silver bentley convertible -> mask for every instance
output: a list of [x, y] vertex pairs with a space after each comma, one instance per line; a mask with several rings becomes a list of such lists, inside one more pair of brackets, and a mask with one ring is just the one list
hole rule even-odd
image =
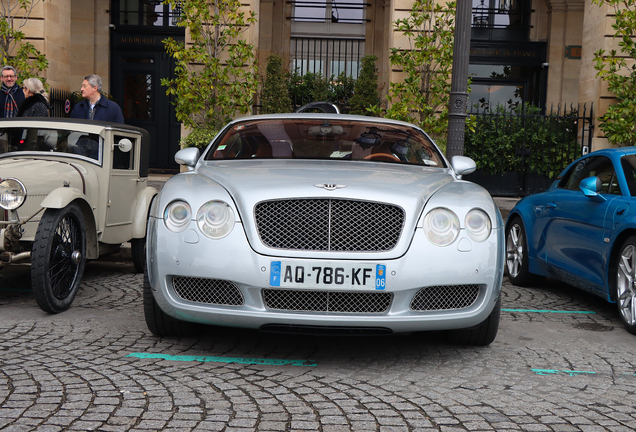
[[147, 236], [147, 270], [144, 282], [144, 310], [148, 329], [160, 336], [181, 335], [192, 331], [193, 323], [259, 329], [265, 331], [322, 333], [336, 331], [358, 333], [387, 333], [446, 330], [458, 343], [488, 345], [495, 339], [498, 330], [504, 257], [503, 220], [489, 193], [481, 187], [460, 178], [476, 169], [473, 160], [456, 155], [449, 163], [426, 133], [412, 124], [376, 118], [328, 114], [285, 114], [246, 117], [229, 123], [201, 154], [197, 148], [182, 149], [174, 158], [188, 169], [167, 181], [151, 208]]

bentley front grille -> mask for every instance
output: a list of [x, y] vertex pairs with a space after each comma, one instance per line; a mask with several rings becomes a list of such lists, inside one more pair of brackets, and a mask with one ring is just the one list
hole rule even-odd
[[462, 309], [471, 306], [477, 298], [479, 293], [479, 285], [453, 285], [449, 286], [433, 286], [420, 289], [413, 298], [410, 305], [410, 309], [414, 311], [426, 311], [443, 310]]
[[262, 242], [268, 247], [278, 249], [324, 251], [367, 252], [389, 251], [395, 247], [400, 237], [405, 217], [403, 209], [397, 206], [373, 202], [339, 199], [290, 199], [288, 200], [266, 201], [259, 203], [255, 206], [255, 216], [257, 228]]
[[232, 282], [225, 280], [202, 278], [175, 276], [173, 279], [173, 287], [178, 296], [185, 300], [193, 302], [218, 305], [239, 306], [243, 305], [244, 301], [242, 294], [236, 285]]
[[392, 300], [392, 293], [384, 292], [342, 292], [310, 290], [263, 289], [264, 304], [270, 309], [289, 311], [316, 312], [352, 313], [367, 314], [380, 314], [388, 311]]

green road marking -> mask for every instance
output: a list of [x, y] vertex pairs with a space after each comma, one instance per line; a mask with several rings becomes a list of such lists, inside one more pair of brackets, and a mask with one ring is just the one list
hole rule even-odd
[[596, 312], [590, 311], [569, 311], [547, 310], [543, 310], [521, 309], [501, 309], [501, 311], [508, 312], [516, 312], [539, 313], [550, 313], [573, 314], [596, 314]]
[[563, 374], [568, 375], [571, 377], [582, 375], [606, 376], [610, 376], [615, 378], [622, 379], [628, 377], [636, 378], [636, 374], [628, 373], [615, 374], [609, 373], [600, 373], [589, 371], [562, 370], [551, 369], [531, 369], [535, 374], [544, 376], [553, 375], [561, 375]]
[[585, 371], [562, 370], [544, 369], [531, 369], [538, 375], [545, 375], [566, 374], [570, 376], [576, 376], [585, 374], [590, 375], [595, 375], [597, 372]]
[[192, 361], [207, 362], [230, 363], [278, 366], [283, 365], [317, 367], [317, 362], [310, 360], [297, 360], [275, 359], [242, 358], [236, 357], [197, 356], [191, 356], [183, 355], [177, 356], [164, 354], [142, 353], [131, 353], [125, 357], [134, 357], [144, 359], [161, 359], [171, 361]]

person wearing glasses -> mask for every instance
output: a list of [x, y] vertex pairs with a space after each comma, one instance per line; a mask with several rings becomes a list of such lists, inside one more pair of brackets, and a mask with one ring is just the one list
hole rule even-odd
[[41, 81], [37, 78], [28, 78], [23, 81], [22, 88], [25, 99], [20, 106], [17, 117], [49, 117], [49, 107], [48, 96]]
[[102, 90], [102, 79], [97, 75], [89, 75], [84, 78], [80, 91], [84, 99], [75, 105], [71, 113], [71, 118], [86, 119], [120, 123], [124, 123], [124, 119], [122, 111], [118, 104], [101, 94]]
[[1, 74], [2, 84], [0, 94], [0, 118], [7, 118], [14, 117], [18, 114], [19, 107], [26, 97], [17, 83], [17, 74], [15, 68], [11, 66], [4, 66], [1, 70]]

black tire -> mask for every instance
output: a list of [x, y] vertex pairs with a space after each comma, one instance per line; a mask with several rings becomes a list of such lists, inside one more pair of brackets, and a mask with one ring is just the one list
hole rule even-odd
[[62, 209], [47, 209], [40, 220], [32, 247], [31, 268], [31, 276], [32, 286], [38, 306], [43, 310], [49, 313], [57, 313], [67, 310], [78, 292], [86, 261], [86, 226], [84, 217], [78, 204], [72, 203]]
[[492, 343], [495, 339], [498, 331], [501, 309], [501, 298], [498, 299], [493, 310], [486, 320], [476, 326], [465, 329], [456, 330], [452, 331], [450, 339], [454, 343], [462, 345], [486, 346]]
[[144, 311], [145, 319], [148, 329], [154, 334], [158, 336], [175, 336], [177, 337], [191, 335], [196, 331], [194, 324], [175, 319], [164, 313], [155, 300], [149, 280], [147, 270], [144, 270], [143, 295]]
[[146, 257], [146, 237], [142, 238], [131, 239], [131, 251], [132, 259], [136, 273], [142, 273], [144, 272]]
[[514, 285], [523, 286], [529, 285], [535, 278], [529, 271], [527, 238], [523, 222], [520, 217], [515, 216], [506, 228], [506, 240], [505, 244], [506, 250], [506, 270], [510, 280]]
[[636, 335], [636, 289], [633, 284], [636, 279], [636, 236], [631, 236], [621, 245], [619, 254], [613, 266], [613, 274], [616, 277], [610, 279], [612, 284], [619, 315], [627, 331]]

